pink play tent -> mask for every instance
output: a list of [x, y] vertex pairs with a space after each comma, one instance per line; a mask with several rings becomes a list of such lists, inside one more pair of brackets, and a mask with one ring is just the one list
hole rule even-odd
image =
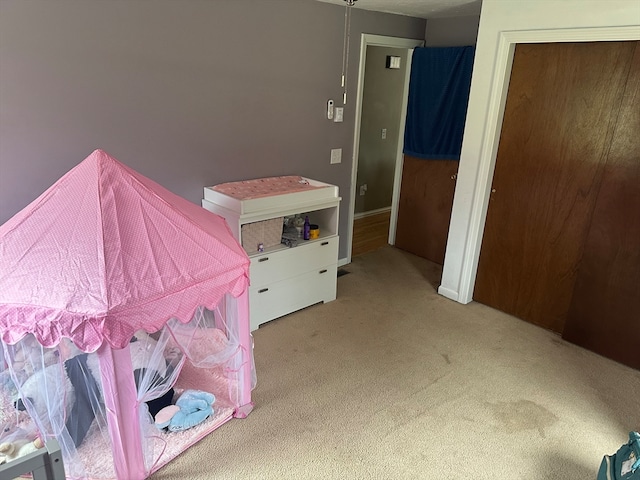
[[245, 417], [252, 409], [251, 394], [255, 379], [248, 315], [248, 259], [223, 219], [189, 202], [115, 160], [98, 149], [0, 228], [0, 348], [3, 359], [0, 364], [0, 443], [20, 447], [27, 440], [56, 438], [62, 449], [68, 479], [143, 479], [232, 417]]

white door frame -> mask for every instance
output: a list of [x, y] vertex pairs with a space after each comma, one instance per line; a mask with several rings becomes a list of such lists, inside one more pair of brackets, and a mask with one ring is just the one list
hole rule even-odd
[[389, 243], [394, 245], [395, 239], [398, 207], [403, 165], [404, 133], [406, 117], [411, 60], [413, 49], [424, 45], [424, 40], [411, 39], [376, 35], [363, 33], [361, 37], [360, 54], [354, 135], [352, 167], [348, 230], [348, 255], [345, 263], [350, 263], [352, 258], [353, 227], [355, 210], [355, 201], [356, 197], [360, 131], [361, 127], [362, 104], [364, 88], [367, 46], [377, 46], [408, 49], [407, 61], [404, 66], [405, 76], [399, 135], [394, 176], [391, 213], [391, 220], [389, 234]]
[[[466, 304], [472, 301], [489, 200], [508, 89], [514, 53], [517, 43], [578, 42], [640, 40], [640, 26], [623, 26], [621, 27], [598, 27], [501, 31], [497, 35], [496, 50], [488, 103], [484, 113], [484, 126], [482, 133], [479, 162], [465, 161], [465, 156], [469, 156], [463, 141], [462, 154], [458, 176], [441, 285], [438, 289], [438, 293], [460, 303]], [[471, 129], [465, 125], [465, 139]], [[467, 150], [478, 149], [475, 145]], [[475, 88], [472, 81], [472, 95]], [[478, 59], [476, 52], [476, 64]], [[470, 117], [468, 113], [467, 123]]]

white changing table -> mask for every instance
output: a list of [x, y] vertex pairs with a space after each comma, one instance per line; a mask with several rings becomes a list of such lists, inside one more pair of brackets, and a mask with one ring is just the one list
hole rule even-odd
[[[307, 241], [299, 239], [297, 246], [290, 248], [282, 244], [270, 247], [261, 252], [251, 248], [245, 248], [251, 260], [249, 297], [251, 330], [257, 329], [261, 324], [295, 311], [320, 302], [328, 302], [336, 299], [338, 248], [339, 243], [338, 228], [339, 202], [338, 187], [303, 177], [274, 177], [218, 185], [204, 188], [203, 207], [225, 218], [235, 238], [242, 244], [242, 225], [265, 220], [297, 214], [308, 215], [311, 223], [319, 225], [320, 233], [319, 238]], [[274, 184], [271, 190], [262, 190], [253, 195], [255, 182]], [[287, 188], [294, 183], [292, 179], [299, 179], [301, 187]]]

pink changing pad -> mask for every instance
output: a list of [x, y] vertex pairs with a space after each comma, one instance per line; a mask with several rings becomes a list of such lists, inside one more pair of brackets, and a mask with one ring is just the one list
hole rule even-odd
[[210, 187], [214, 190], [239, 200], [246, 200], [270, 196], [274, 195], [304, 191], [321, 188], [310, 184], [308, 180], [300, 176], [280, 176], [225, 183]]

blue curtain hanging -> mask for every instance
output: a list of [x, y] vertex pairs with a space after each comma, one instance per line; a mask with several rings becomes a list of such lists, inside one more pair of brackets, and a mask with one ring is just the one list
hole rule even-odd
[[404, 154], [423, 159], [450, 159], [459, 160], [468, 102], [475, 46], [464, 47], [426, 48], [415, 48], [413, 55], [411, 69], [404, 146]]

